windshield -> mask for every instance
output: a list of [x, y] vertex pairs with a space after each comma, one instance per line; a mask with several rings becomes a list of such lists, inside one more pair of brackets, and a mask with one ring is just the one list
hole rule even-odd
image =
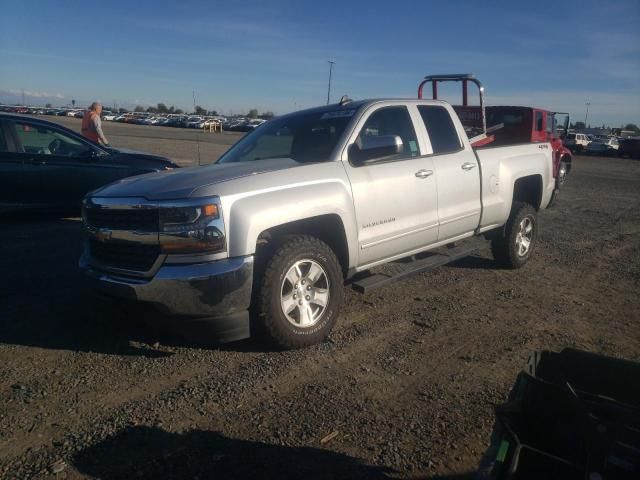
[[217, 163], [227, 163], [254, 161], [272, 158], [290, 158], [299, 163], [307, 163], [327, 161], [356, 109], [333, 112], [319, 112], [303, 114], [274, 119], [265, 123], [244, 138], [229, 150]]

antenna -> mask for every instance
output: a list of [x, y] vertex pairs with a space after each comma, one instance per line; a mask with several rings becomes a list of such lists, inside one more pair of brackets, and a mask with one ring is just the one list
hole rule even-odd
[[[198, 158], [198, 166], [202, 165], [201, 164], [200, 153], [199, 139], [199, 135], [200, 134], [196, 133], [197, 152]], [[193, 105], [194, 113], [196, 112], [196, 105], [195, 92], [196, 91], [192, 90], [193, 101]]]

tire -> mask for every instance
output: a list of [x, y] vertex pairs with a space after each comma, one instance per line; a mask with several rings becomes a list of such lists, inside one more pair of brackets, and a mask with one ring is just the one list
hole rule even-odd
[[[491, 247], [493, 255], [498, 264], [506, 268], [517, 269], [525, 265], [531, 256], [535, 248], [537, 237], [537, 214], [535, 209], [529, 204], [521, 202], [514, 202], [511, 213], [504, 230], [503, 234], [493, 239]], [[523, 237], [529, 241], [526, 245], [523, 241]]]
[[568, 166], [567, 162], [561, 161], [559, 171], [558, 170], [557, 187], [558, 189], [562, 187], [566, 181], [566, 179], [568, 175]]
[[301, 348], [319, 343], [326, 338], [336, 323], [342, 301], [344, 281], [340, 264], [331, 248], [317, 238], [306, 235], [296, 235], [283, 238], [265, 264], [262, 277], [257, 279], [259, 287], [256, 309], [258, 326], [268, 338], [280, 348], [289, 349]]

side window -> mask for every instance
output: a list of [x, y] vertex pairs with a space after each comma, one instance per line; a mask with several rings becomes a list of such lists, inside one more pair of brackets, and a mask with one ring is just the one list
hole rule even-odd
[[543, 113], [539, 111], [535, 112], [536, 131], [543, 131]]
[[47, 155], [54, 155], [74, 157], [84, 156], [91, 151], [91, 148], [87, 145], [58, 131], [45, 127], [24, 122], [15, 122], [15, 128], [17, 139], [21, 143], [22, 149], [25, 153]]
[[458, 134], [449, 113], [444, 107], [438, 106], [428, 106], [418, 106], [418, 109], [427, 130], [431, 143], [434, 154], [444, 154], [459, 151], [462, 147]]
[[394, 106], [390, 107], [384, 107], [374, 112], [367, 120], [361, 130], [355, 143], [349, 148], [349, 159], [356, 162], [377, 159], [392, 160], [398, 160], [415, 157], [420, 154], [416, 135], [410, 115], [406, 107], [402, 106]]
[[550, 134], [554, 134], [554, 115], [550, 113], [547, 113], [547, 115], [546, 132]]

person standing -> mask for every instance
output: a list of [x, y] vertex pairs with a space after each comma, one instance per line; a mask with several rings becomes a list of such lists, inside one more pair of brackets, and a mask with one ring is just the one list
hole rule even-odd
[[104, 146], [109, 147], [109, 144], [102, 131], [101, 124], [101, 119], [102, 105], [98, 102], [93, 102], [83, 117], [82, 122], [81, 132], [84, 137], [96, 143], [100, 143]]

